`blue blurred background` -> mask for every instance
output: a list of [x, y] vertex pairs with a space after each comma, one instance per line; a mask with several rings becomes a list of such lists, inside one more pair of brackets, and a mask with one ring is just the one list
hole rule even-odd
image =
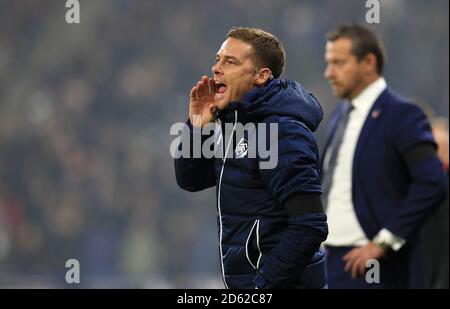
[[[323, 57], [326, 31], [344, 22], [364, 22], [367, 9], [362, 0], [263, 0], [195, 1], [80, 0], [81, 24], [65, 23], [66, 8], [64, 0], [0, 0], [0, 287], [74, 287], [65, 283], [65, 261], [75, 257], [81, 264], [81, 287], [194, 288], [221, 288], [216, 224], [215, 189], [193, 194], [184, 192], [176, 186], [169, 148], [174, 137], [168, 133], [172, 124], [187, 119], [189, 91], [201, 75], [210, 74], [215, 55], [229, 28], [235, 25], [262, 28], [277, 35], [284, 44], [287, 54], [287, 64], [282, 78], [297, 80], [314, 93], [324, 107], [325, 119], [316, 135], [322, 145], [327, 121], [336, 101], [323, 75], [325, 67]], [[382, 0], [379, 24], [370, 25], [380, 33], [389, 55], [385, 75], [389, 85], [426, 108], [428, 113], [449, 118], [449, 2], [445, 0]]]

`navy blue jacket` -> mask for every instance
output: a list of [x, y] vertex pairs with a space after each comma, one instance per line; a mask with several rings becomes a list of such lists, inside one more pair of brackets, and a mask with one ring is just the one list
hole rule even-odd
[[[322, 110], [316, 99], [297, 82], [274, 79], [265, 86], [249, 91], [241, 102], [231, 102], [227, 108], [220, 112], [219, 117], [223, 129], [225, 123], [238, 124], [267, 124], [266, 128], [257, 127], [244, 133], [244, 142], [253, 140], [259, 141], [259, 135], [266, 135], [266, 150], [275, 145], [270, 145], [270, 123], [278, 125], [278, 160], [276, 166], [270, 169], [261, 169], [259, 164], [264, 161], [259, 152], [252, 158], [247, 155], [242, 156], [242, 139], [224, 140], [225, 160], [219, 158], [213, 159], [199, 158], [195, 159], [183, 158], [175, 159], [176, 178], [180, 187], [189, 191], [197, 191], [216, 185], [221, 264], [225, 286], [229, 288], [313, 287], [320, 288], [326, 284], [326, 279], [320, 243], [325, 240], [328, 232], [325, 213], [307, 213], [300, 216], [289, 216], [283, 204], [292, 196], [298, 194], [319, 194], [323, 191], [320, 182], [318, 149], [312, 132], [318, 127], [323, 115]], [[192, 127], [188, 120], [189, 132], [192, 138]]]
[[[447, 186], [445, 175], [440, 162], [436, 155], [429, 155], [422, 158], [418, 157], [411, 163], [407, 159], [418, 146], [425, 145], [436, 147], [429, 123], [425, 115], [420, 108], [395, 93], [388, 87], [382, 93], [376, 101], [368, 115], [358, 140], [353, 160], [352, 195], [355, 212], [362, 228], [368, 239], [372, 239], [382, 228], [386, 228], [394, 234], [406, 240], [407, 244], [397, 253], [391, 252], [389, 258], [390, 263], [393, 268], [392, 275], [397, 277], [392, 280], [400, 284], [395, 287], [420, 287], [420, 282], [418, 236], [420, 229], [431, 212], [442, 203], [446, 196]], [[332, 133], [344, 108], [343, 104], [338, 106], [331, 119], [330, 134], [323, 154], [324, 158], [332, 139]]]

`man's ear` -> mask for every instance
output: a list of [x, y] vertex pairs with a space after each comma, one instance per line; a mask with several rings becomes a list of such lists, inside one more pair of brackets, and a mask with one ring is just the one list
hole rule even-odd
[[377, 72], [377, 60], [376, 56], [372, 53], [368, 53], [363, 59], [367, 73]]
[[262, 68], [256, 72], [254, 84], [257, 86], [261, 86], [263, 85], [271, 78], [272, 74], [271, 70], [268, 68]]

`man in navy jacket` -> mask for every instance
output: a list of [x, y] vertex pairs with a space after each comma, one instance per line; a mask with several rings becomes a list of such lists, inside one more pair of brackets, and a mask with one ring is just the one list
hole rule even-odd
[[[324, 190], [330, 234], [326, 242], [329, 288], [415, 288], [423, 286], [419, 234], [420, 229], [432, 211], [446, 198], [446, 180], [436, 153], [436, 146], [428, 120], [420, 108], [400, 96], [387, 86], [382, 74], [384, 62], [383, 45], [374, 32], [364, 26], [354, 25], [344, 25], [329, 33], [327, 39], [325, 59], [327, 63], [325, 74], [337, 96], [346, 100], [336, 108], [331, 120], [330, 132], [326, 147], [322, 166]], [[379, 275], [371, 273], [372, 279], [365, 276], [366, 266], [374, 266], [371, 259], [379, 261]]]
[[[316, 99], [297, 82], [279, 80], [284, 65], [285, 53], [280, 41], [271, 34], [259, 29], [245, 28], [232, 28], [216, 56], [216, 64], [211, 68], [215, 78], [203, 77], [191, 91], [190, 96], [189, 118], [181, 139], [195, 145], [195, 133], [214, 122], [222, 129], [206, 136], [202, 134], [200, 142], [203, 146], [212, 138], [214, 146], [222, 143], [223, 147], [215, 152], [215, 157], [207, 157], [203, 152], [196, 158], [192, 149], [188, 155], [175, 158], [176, 179], [179, 186], [187, 191], [197, 191], [216, 186], [220, 253], [223, 279], [226, 288], [322, 288], [326, 286], [324, 258], [320, 245], [328, 235], [326, 216], [323, 212], [320, 196], [322, 189], [319, 177], [318, 150], [312, 131], [316, 130], [323, 116], [322, 110]], [[261, 149], [275, 149], [270, 158], [263, 156]], [[245, 125], [248, 129], [238, 136], [238, 128]], [[183, 152], [183, 143], [179, 143], [178, 154]], [[232, 129], [230, 134], [225, 134], [227, 126]]]

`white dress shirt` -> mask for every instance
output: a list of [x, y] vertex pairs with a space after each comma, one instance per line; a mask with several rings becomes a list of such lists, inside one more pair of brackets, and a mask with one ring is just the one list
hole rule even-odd
[[329, 231], [329, 236], [325, 243], [326, 245], [335, 246], [360, 246], [365, 244], [369, 241], [366, 236], [361, 227], [355, 213], [352, 197], [352, 171], [354, 155], [356, 147], [362, 128], [375, 101], [386, 88], [386, 82], [384, 78], [380, 77], [363, 90], [359, 95], [352, 100], [353, 109], [349, 115], [349, 119], [344, 134], [341, 145], [336, 158], [336, 164], [332, 178], [332, 185], [329, 192], [328, 199], [327, 212]]

